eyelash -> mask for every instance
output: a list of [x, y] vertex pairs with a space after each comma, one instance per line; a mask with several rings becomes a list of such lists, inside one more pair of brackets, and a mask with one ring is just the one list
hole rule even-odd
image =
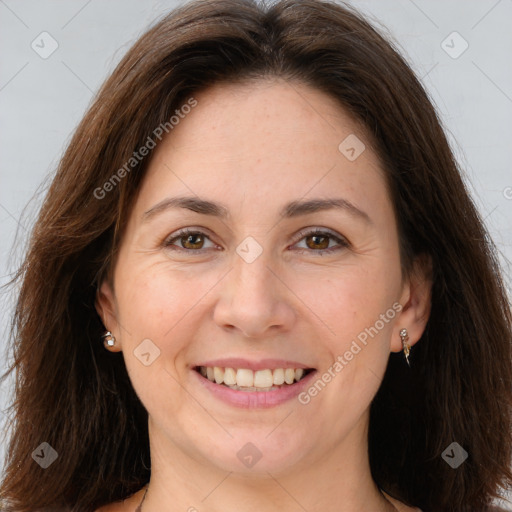
[[[344, 238], [338, 236], [332, 232], [327, 230], [322, 230], [314, 229], [312, 230], [303, 230], [297, 234], [297, 238], [294, 244], [309, 236], [318, 236], [329, 237], [339, 243], [339, 247], [333, 247], [319, 250], [307, 249], [298, 249], [300, 253], [307, 252], [320, 253], [320, 255], [327, 254], [343, 249], [350, 248], [350, 243]], [[202, 231], [189, 228], [185, 228], [175, 233], [172, 237], [165, 240], [163, 245], [168, 249], [193, 253], [193, 252], [202, 253], [203, 249], [196, 250], [173, 246], [173, 242], [189, 235], [202, 235], [211, 241], [209, 236]]]

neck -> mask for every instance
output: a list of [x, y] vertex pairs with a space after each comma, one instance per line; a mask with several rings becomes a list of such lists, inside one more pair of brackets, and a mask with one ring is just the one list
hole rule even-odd
[[[284, 512], [296, 511], [299, 507], [310, 512], [335, 510], [339, 512], [396, 512], [397, 508], [388, 500], [372, 480], [368, 459], [365, 424], [356, 428], [338, 444], [325, 453], [309, 454], [287, 468], [271, 470], [267, 468], [256, 471], [257, 465], [249, 472], [241, 473], [227, 468], [223, 470], [197, 455], [188, 452], [176, 444], [149, 419], [151, 459], [151, 481], [141, 503], [141, 512], [153, 512], [161, 510], [208, 510], [212, 512], [239, 512], [241, 503], [250, 503], [252, 508], [262, 512], [280, 510]], [[361, 420], [367, 424], [367, 417]]]

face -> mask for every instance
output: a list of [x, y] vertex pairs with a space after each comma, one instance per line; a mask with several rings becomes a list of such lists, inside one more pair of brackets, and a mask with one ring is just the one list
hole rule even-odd
[[[228, 471], [285, 473], [297, 468], [313, 466], [341, 450], [364, 443], [369, 406], [382, 380], [390, 351], [400, 351], [399, 328], [409, 326], [412, 345], [416, 334], [407, 306], [412, 288], [402, 280], [396, 222], [380, 163], [361, 130], [332, 98], [308, 86], [275, 80], [241, 85], [217, 85], [194, 96], [197, 102], [155, 149], [124, 234], [114, 272], [113, 287], [101, 286], [100, 309], [106, 327], [117, 336], [133, 386], [148, 412], [152, 453], [172, 448], [178, 456]], [[189, 196], [188, 201], [170, 201]]]

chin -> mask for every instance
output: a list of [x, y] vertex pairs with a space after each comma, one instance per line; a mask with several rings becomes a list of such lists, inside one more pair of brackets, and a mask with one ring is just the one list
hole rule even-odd
[[297, 431], [283, 428], [281, 432], [276, 432], [280, 427], [275, 424], [271, 428], [245, 429], [239, 429], [235, 432], [231, 430], [229, 432], [234, 436], [224, 443], [207, 443], [202, 451], [202, 456], [217, 467], [225, 471], [247, 476], [260, 476], [268, 478], [268, 473], [275, 475], [282, 473], [289, 474], [290, 469], [300, 464], [309, 448], [304, 438], [299, 436]]

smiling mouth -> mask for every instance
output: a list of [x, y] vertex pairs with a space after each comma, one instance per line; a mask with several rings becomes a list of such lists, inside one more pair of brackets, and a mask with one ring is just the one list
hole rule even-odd
[[312, 368], [307, 369], [299, 368], [286, 368], [266, 369], [254, 371], [250, 369], [241, 369], [232, 368], [196, 366], [194, 370], [213, 383], [227, 387], [234, 390], [253, 392], [269, 391], [276, 390], [293, 385], [303, 379], [307, 375], [316, 370]]

